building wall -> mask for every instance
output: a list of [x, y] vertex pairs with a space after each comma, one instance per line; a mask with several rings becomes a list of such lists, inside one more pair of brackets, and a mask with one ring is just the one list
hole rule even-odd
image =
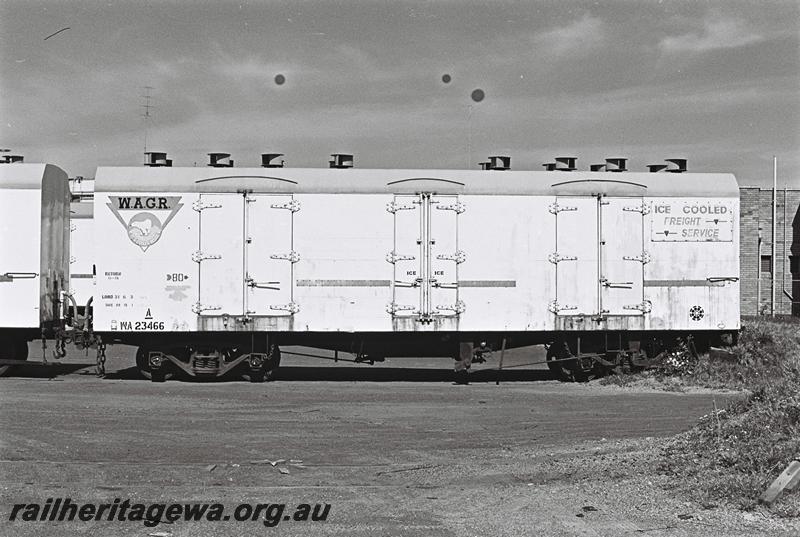
[[[772, 189], [763, 189], [756, 187], [741, 187], [740, 249], [741, 279], [741, 310], [743, 315], [771, 314], [772, 198]], [[775, 270], [777, 283], [775, 293], [775, 314], [800, 315], [800, 189], [781, 189], [777, 192], [776, 231], [776, 257]]]

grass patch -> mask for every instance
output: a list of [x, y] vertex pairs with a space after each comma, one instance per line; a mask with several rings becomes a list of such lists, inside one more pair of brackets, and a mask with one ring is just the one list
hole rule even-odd
[[695, 363], [687, 374], [683, 375], [685, 379], [699, 385], [717, 388], [744, 389], [752, 391], [779, 389], [787, 383], [798, 382], [800, 366], [800, 323], [796, 321], [780, 321], [758, 320], [747, 324], [741, 333], [738, 344], [732, 348], [731, 356], [716, 357], [713, 352]]
[[[742, 389], [750, 392], [747, 398], [724, 408], [718, 408], [702, 418], [694, 428], [670, 441], [664, 449], [659, 472], [679, 478], [679, 488], [704, 505], [726, 503], [749, 509], [756, 505], [758, 497], [793, 458], [800, 455], [800, 324], [796, 321], [777, 321], [759, 320], [747, 324], [731, 354], [716, 359], [713, 355], [689, 362], [678, 374], [683, 382], [714, 388]], [[800, 516], [800, 498], [796, 494], [782, 498], [775, 506], [776, 513], [786, 516]]]
[[678, 376], [666, 374], [661, 370], [657, 369], [651, 369], [633, 373], [617, 373], [608, 375], [598, 380], [599, 384], [606, 386], [650, 388], [670, 392], [685, 392], [688, 384]]
[[643, 377], [644, 373], [642, 375], [626, 374], [618, 373], [620, 374], [610, 374], [603, 377], [597, 382], [602, 385], [607, 385], [623, 387], [629, 387], [637, 384], [637, 380]]

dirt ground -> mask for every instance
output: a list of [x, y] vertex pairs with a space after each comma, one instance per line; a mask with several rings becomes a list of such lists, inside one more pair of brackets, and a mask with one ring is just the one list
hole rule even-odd
[[[54, 535], [197, 536], [226, 535], [388, 535], [451, 536], [520, 535], [652, 536], [800, 535], [800, 522], [776, 518], [765, 511], [746, 512], [720, 507], [707, 510], [672, 493], [670, 478], [658, 475], [654, 463], [664, 439], [690, 427], [702, 415], [740, 395], [714, 392], [668, 393], [657, 389], [565, 384], [551, 379], [542, 365], [524, 366], [541, 358], [539, 349], [520, 350], [506, 355], [506, 370], [497, 386], [496, 357], [481, 366], [467, 387], [449, 383], [449, 360], [397, 359], [372, 367], [317, 362], [287, 355], [279, 381], [256, 385], [241, 381], [155, 384], [135, 378], [131, 349], [110, 349], [107, 379], [92, 375], [92, 357], [74, 353], [58, 368], [27, 367], [0, 383], [0, 535]], [[116, 497], [137, 502], [222, 502], [229, 510], [241, 503], [331, 504], [326, 522], [283, 521], [271, 528], [258, 521], [178, 522], [146, 528], [141, 522], [8, 522], [12, 505], [68, 496], [75, 502], [111, 503]]]

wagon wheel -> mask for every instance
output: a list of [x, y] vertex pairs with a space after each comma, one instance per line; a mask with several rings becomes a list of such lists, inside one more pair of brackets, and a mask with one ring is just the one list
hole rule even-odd
[[267, 348], [265, 353], [267, 357], [261, 367], [257, 370], [244, 373], [247, 378], [253, 383], [260, 383], [266, 381], [271, 381], [275, 379], [275, 376], [281, 360], [281, 354], [278, 346], [274, 344], [270, 344]]
[[268, 354], [268, 359], [264, 366], [264, 376], [266, 381], [274, 381], [281, 359], [281, 353], [279, 347], [276, 345], [271, 345]]
[[587, 382], [605, 376], [608, 372], [605, 366], [594, 360], [591, 368], [587, 371], [583, 370], [578, 359], [570, 349], [566, 341], [552, 343], [548, 349], [547, 356], [548, 366], [562, 381], [569, 382]]
[[606, 352], [606, 360], [615, 364], [616, 365], [609, 370], [618, 375], [628, 375], [634, 372], [634, 368], [632, 354], [631, 352]]
[[137, 368], [140, 374], [146, 379], [156, 382], [162, 382], [165, 380], [181, 378], [182, 370], [170, 363], [169, 360], [165, 360], [159, 369], [164, 380], [152, 379], [152, 370], [149, 364], [149, 352], [160, 349], [163, 354], [167, 354], [185, 363], [189, 363], [190, 359], [191, 349], [185, 346], [157, 349], [142, 346], [137, 349], [136, 360]]
[[608, 375], [610, 369], [598, 361], [593, 361], [591, 369], [587, 371], [577, 367], [573, 372], [573, 380], [576, 382], [587, 382], [601, 378]]
[[247, 375], [251, 383], [259, 383], [264, 382], [266, 373], [265, 369], [262, 367], [261, 369], [254, 371], [250, 371]]
[[152, 382], [159, 383], [166, 381], [166, 376], [163, 367], [150, 372], [150, 379]]
[[566, 382], [571, 382], [575, 381], [573, 374], [573, 368], [577, 367], [577, 360], [554, 361], [561, 360], [574, 356], [569, 349], [567, 342], [553, 342], [547, 349], [547, 353], [546, 357], [548, 368], [557, 376], [559, 380]]
[[620, 359], [619, 371], [621, 374], [626, 375], [632, 374], [636, 369], [633, 362], [633, 358], [627, 353]]
[[136, 355], [136, 366], [139, 373], [142, 377], [148, 380], [152, 380], [152, 375], [148, 359], [150, 349], [146, 347], [139, 346], [137, 350]]

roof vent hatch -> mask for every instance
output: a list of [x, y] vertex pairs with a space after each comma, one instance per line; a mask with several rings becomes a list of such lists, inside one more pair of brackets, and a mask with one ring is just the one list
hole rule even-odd
[[208, 166], [213, 167], [234, 167], [234, 161], [230, 157], [230, 153], [213, 152], [208, 154], [210, 160]]
[[577, 157], [556, 157], [555, 162], [542, 164], [547, 171], [576, 171], [576, 165]]
[[590, 171], [622, 172], [627, 171], [627, 158], [605, 158], [605, 164], [594, 164], [590, 165]]
[[647, 165], [649, 172], [653, 173], [662, 171], [672, 173], [683, 173], [687, 171], [687, 159], [674, 158], [672, 159], [664, 159], [669, 164], [657, 164]]
[[487, 161], [479, 163], [482, 170], [494, 170], [501, 171], [510, 170], [511, 156], [490, 156]]
[[331, 159], [329, 162], [330, 168], [343, 169], [348, 168], [352, 168], [354, 165], [354, 156], [351, 154], [347, 154], [335, 153], [331, 155]]
[[167, 152], [145, 152], [145, 160], [144, 165], [148, 167], [172, 167], [172, 160], [167, 158]]
[[278, 160], [280, 156], [281, 157], [285, 155], [281, 153], [262, 153], [261, 156], [262, 163], [262, 167], [269, 168], [280, 168], [284, 167], [284, 159]]

